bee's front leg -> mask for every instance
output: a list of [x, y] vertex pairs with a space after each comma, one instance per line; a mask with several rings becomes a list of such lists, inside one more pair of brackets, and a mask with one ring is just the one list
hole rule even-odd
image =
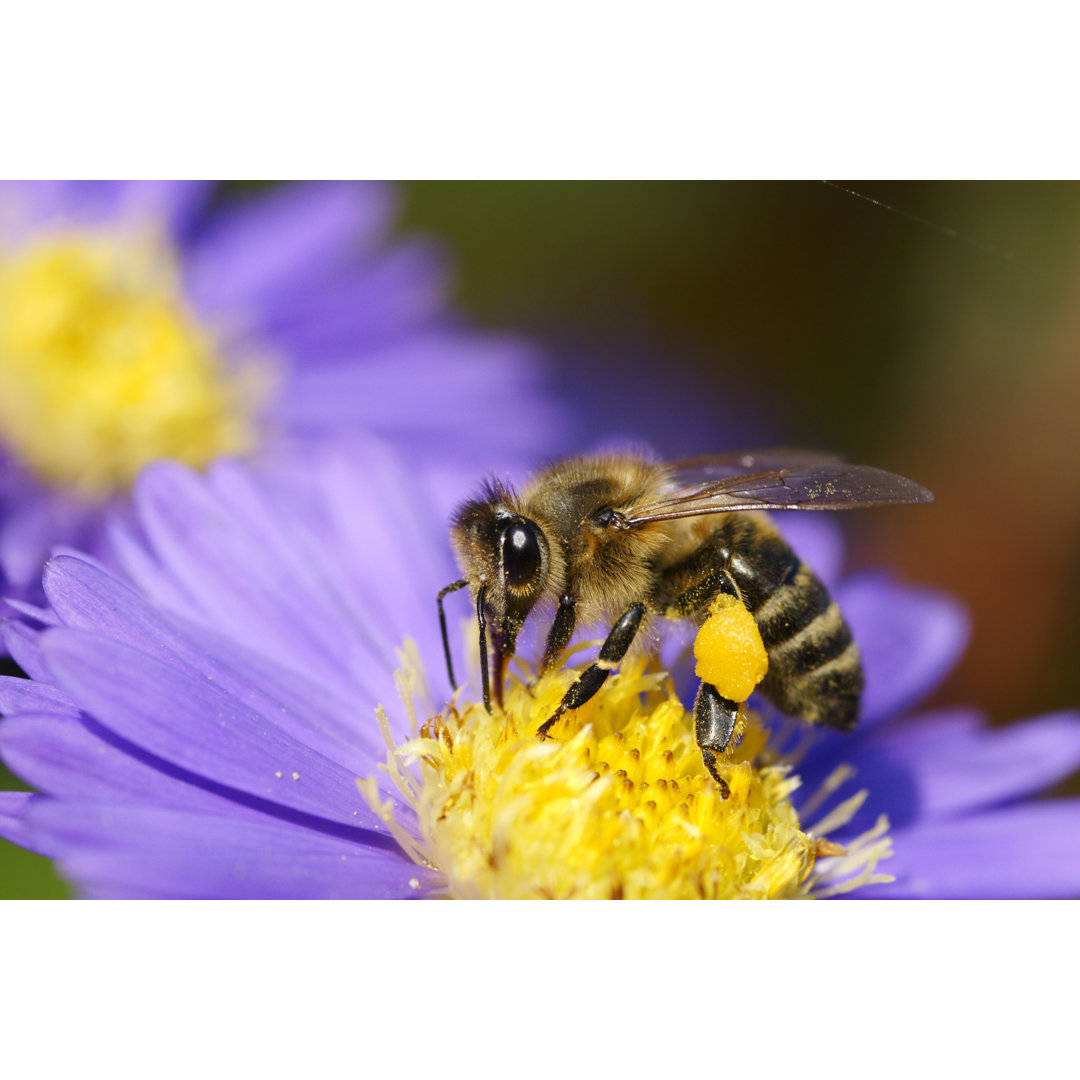
[[622, 660], [634, 639], [646, 610], [645, 603], [637, 603], [628, 608], [609, 632], [601, 648], [597, 662], [586, 669], [570, 687], [553, 715], [540, 726], [537, 733], [542, 739], [565, 712], [580, 707], [595, 695], [614, 668]]
[[443, 602], [444, 597], [448, 594], [460, 590], [468, 585], [468, 578], [463, 578], [443, 588], [437, 595], [437, 606], [443, 646], [448, 676], [452, 691], [457, 691], [457, 685], [454, 674], [449, 639]]
[[528, 687], [531, 694], [543, 675], [555, 662], [567, 646], [573, 634], [576, 622], [576, 597], [565, 593], [560, 599], [553, 623], [548, 636], [544, 652], [533, 679], [529, 682]]
[[575, 628], [576, 616], [576, 597], [565, 593], [560, 599], [555, 618], [547, 639], [545, 650], [538, 669], [537, 676], [541, 675], [552, 665], [568, 644]]

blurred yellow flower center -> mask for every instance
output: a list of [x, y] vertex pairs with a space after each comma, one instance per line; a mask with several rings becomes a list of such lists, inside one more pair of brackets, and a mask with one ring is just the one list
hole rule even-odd
[[98, 498], [128, 486], [142, 466], [156, 458], [172, 458], [199, 467], [222, 454], [241, 454], [253, 448], [257, 434], [254, 414], [269, 390], [269, 373], [265, 368], [225, 369], [214, 336], [197, 320], [184, 301], [173, 254], [164, 241], [148, 232], [81, 231], [41, 235], [17, 252], [0, 252], [0, 437], [17, 459], [43, 481]]
[[[443, 871], [448, 896], [464, 898], [775, 898], [811, 896], [820, 882], [814, 872], [818, 857], [847, 855], [846, 850], [804, 830], [788, 796], [800, 785], [787, 764], [769, 757], [767, 737], [752, 714], [740, 721], [743, 737], [723, 768], [732, 793], [725, 801], [704, 768], [693, 734], [693, 719], [682, 707], [665, 673], [647, 670], [644, 658], [625, 662], [588, 704], [560, 719], [547, 740], [537, 740], [536, 729], [551, 715], [576, 673], [567, 670], [543, 676], [533, 688], [513, 677], [508, 681], [505, 708], [489, 716], [481, 704], [449, 709], [422, 724], [418, 737], [394, 748], [384, 713], [379, 714], [391, 751], [386, 768], [417, 815], [423, 842], [410, 840], [388, 803], [379, 801], [373, 777], [361, 782], [361, 789], [414, 859]], [[872, 869], [888, 853], [887, 824], [880, 823], [873, 840], [847, 869], [863, 870], [850, 887], [883, 878]]]

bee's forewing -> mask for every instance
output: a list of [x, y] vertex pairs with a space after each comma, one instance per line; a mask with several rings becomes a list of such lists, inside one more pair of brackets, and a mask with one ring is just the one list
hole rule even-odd
[[[844, 510], [895, 504], [919, 504], [933, 501], [933, 496], [926, 488], [904, 477], [868, 466], [852, 465], [819, 457], [813, 461], [796, 462], [778, 468], [692, 483], [686, 481], [703, 468], [724, 468], [717, 459], [690, 459], [690, 463], [677, 463], [670, 489], [658, 499], [632, 508], [624, 514], [626, 524], [631, 526], [653, 521], [730, 511], [761, 510]], [[763, 458], [750, 456], [757, 465]]]

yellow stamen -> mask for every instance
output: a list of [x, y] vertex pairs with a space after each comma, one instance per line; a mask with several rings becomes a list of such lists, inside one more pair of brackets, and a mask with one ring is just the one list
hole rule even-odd
[[189, 310], [182, 295], [175, 260], [163, 239], [149, 232], [83, 231], [40, 235], [18, 252], [0, 252], [0, 438], [23, 464], [43, 481], [96, 499], [128, 486], [143, 465], [158, 458], [172, 458], [199, 467], [224, 454], [242, 454], [254, 448], [257, 438], [256, 413], [270, 391], [270, 371], [264, 363], [225, 370], [214, 335]]
[[[693, 735], [693, 721], [675, 695], [669, 678], [639, 658], [626, 661], [589, 703], [560, 719], [547, 740], [537, 740], [536, 729], [551, 715], [577, 673], [568, 670], [543, 676], [534, 686], [512, 677], [506, 687], [506, 707], [489, 716], [480, 704], [452, 707], [424, 723], [413, 739], [395, 748], [384, 713], [379, 720], [390, 750], [386, 768], [401, 797], [415, 809], [423, 840], [410, 838], [388, 803], [380, 802], [373, 777], [361, 782], [360, 788], [413, 859], [443, 871], [448, 896], [504, 898], [774, 898], [814, 896], [819, 877], [814, 862], [823, 858], [826, 868], [847, 860], [830, 878], [830, 891], [843, 891], [853, 873], [860, 884], [887, 879], [872, 872], [889, 851], [885, 825], [873, 836], [860, 838], [863, 855], [824, 840], [824, 830], [805, 831], [789, 798], [800, 782], [767, 748], [768, 737], [753, 714], [740, 714], [741, 740], [722, 767], [732, 793], [725, 801], [705, 769]], [[419, 675], [398, 680], [411, 716]], [[846, 803], [825, 826], [834, 828], [850, 819]], [[417, 671], [416, 649], [406, 646], [406, 671]]]

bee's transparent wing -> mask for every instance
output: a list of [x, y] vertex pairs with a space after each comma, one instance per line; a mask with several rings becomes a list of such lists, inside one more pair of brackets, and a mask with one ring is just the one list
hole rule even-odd
[[843, 463], [839, 456], [804, 449], [781, 447], [744, 451], [735, 451], [691, 457], [668, 463], [668, 469], [672, 486], [679, 488], [689, 488], [703, 483], [785, 469]]
[[[901, 476], [868, 466], [852, 465], [818, 455], [806, 455], [806, 459], [778, 467], [714, 479], [697, 480], [703, 469], [725, 470], [730, 467], [722, 457], [693, 459], [675, 464], [671, 478], [672, 486], [657, 499], [631, 508], [622, 515], [621, 527], [631, 527], [649, 522], [729, 511], [764, 510], [846, 510], [893, 504], [915, 504], [933, 502], [933, 495], [922, 486]], [[759, 456], [746, 455], [755, 465], [774, 460], [767, 453]]]

